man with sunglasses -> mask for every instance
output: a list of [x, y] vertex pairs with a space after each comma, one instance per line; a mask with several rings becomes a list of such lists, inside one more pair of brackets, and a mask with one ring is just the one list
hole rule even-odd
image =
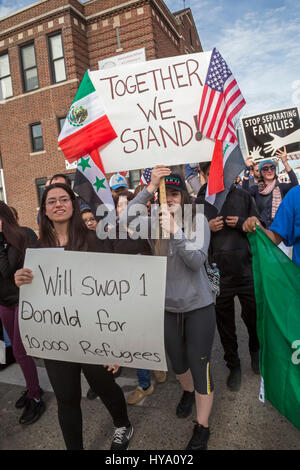
[[283, 150], [277, 149], [276, 156], [281, 160], [290, 179], [290, 183], [280, 183], [276, 174], [276, 167], [272, 159], [262, 161], [259, 165], [258, 169], [260, 174], [260, 178], [258, 184], [250, 186], [249, 183], [249, 179], [244, 178], [243, 185], [243, 189], [247, 190], [254, 199], [259, 213], [261, 222], [267, 230], [271, 225], [280, 204], [285, 196], [291, 188], [298, 185], [298, 180], [295, 173], [288, 163], [286, 149], [285, 146]]

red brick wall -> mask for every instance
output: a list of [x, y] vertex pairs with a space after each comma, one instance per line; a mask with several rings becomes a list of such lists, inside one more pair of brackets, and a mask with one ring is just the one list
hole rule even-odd
[[[0, 105], [0, 149], [2, 158], [8, 203], [18, 209], [21, 224], [37, 229], [36, 216], [38, 202], [35, 182], [37, 178], [50, 177], [56, 173], [67, 173], [64, 158], [57, 145], [58, 131], [57, 117], [66, 116], [84, 73], [89, 68], [93, 70], [98, 69], [98, 61], [102, 59], [139, 48], [145, 47], [147, 60], [184, 53], [184, 44], [188, 39], [180, 39], [183, 25], [179, 24], [161, 0], [156, 1], [162, 11], [160, 11], [152, 0], [139, 0], [123, 9], [119, 8], [95, 17], [88, 17], [126, 2], [118, 0], [97, 0], [82, 4], [76, 0], [48, 0], [0, 21], [0, 54], [8, 50], [13, 88], [13, 98]], [[48, 34], [61, 30], [63, 39], [67, 77], [67, 81], [57, 86], [51, 84], [47, 39]], [[19, 46], [34, 40], [39, 80], [39, 91], [22, 94], [23, 90], [20, 66]], [[43, 131], [44, 149], [42, 153], [32, 154], [29, 124], [41, 122]], [[119, 27], [121, 50], [117, 46], [116, 26]], [[19, 28], [6, 32], [2, 32], [19, 24]], [[69, 7], [74, 6], [81, 14], [77, 13]], [[49, 13], [57, 8], [61, 9], [55, 13]], [[41, 15], [47, 15], [40, 19], [35, 18]], [[28, 22], [22, 27], [22, 22]], [[64, 5], [67, 9], [61, 10]]]

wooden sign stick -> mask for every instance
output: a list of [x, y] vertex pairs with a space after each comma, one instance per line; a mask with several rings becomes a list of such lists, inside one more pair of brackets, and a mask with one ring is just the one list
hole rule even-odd
[[[162, 209], [167, 211], [167, 207], [166, 192], [165, 179], [163, 178], [161, 178], [159, 189], [160, 204]], [[163, 230], [162, 231], [162, 238], [164, 239], [168, 238], [168, 234]]]

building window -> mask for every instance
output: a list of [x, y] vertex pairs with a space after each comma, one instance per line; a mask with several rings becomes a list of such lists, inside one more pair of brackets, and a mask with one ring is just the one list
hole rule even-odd
[[21, 58], [23, 77], [23, 86], [25, 92], [37, 89], [39, 88], [38, 77], [34, 44], [32, 43], [21, 47]]
[[67, 117], [62, 117], [57, 119], [58, 123], [58, 127], [59, 133], [60, 134], [63, 128], [66, 118]]
[[42, 133], [42, 127], [40, 123], [38, 123], [30, 125], [31, 134], [32, 150], [34, 152], [42, 151], [44, 148]]
[[0, 169], [0, 201], [2, 201], [6, 202], [5, 190], [4, 179], [4, 174], [3, 169]]
[[120, 34], [119, 27], [114, 28], [116, 29], [117, 45], [117, 49], [121, 49], [122, 47], [120, 38]]
[[49, 45], [50, 62], [51, 74], [51, 79], [52, 83], [57, 83], [66, 80], [66, 73], [64, 53], [61, 33], [59, 33], [48, 37]]
[[40, 207], [42, 195], [45, 189], [46, 185], [46, 183], [48, 179], [46, 177], [44, 178], [40, 178], [35, 180], [36, 188], [37, 190], [38, 204]]
[[13, 96], [12, 85], [10, 70], [9, 58], [8, 53], [4, 54], [5, 55], [0, 56], [0, 100], [2, 100], [10, 97]]
[[129, 171], [129, 187], [132, 189], [134, 189], [140, 184], [141, 172], [140, 170], [131, 170], [133, 171]]

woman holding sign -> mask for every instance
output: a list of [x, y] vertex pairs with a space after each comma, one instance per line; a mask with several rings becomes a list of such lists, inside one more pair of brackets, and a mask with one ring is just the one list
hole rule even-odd
[[19, 290], [14, 282], [14, 273], [23, 265], [26, 246], [27, 247], [35, 243], [37, 238], [33, 231], [26, 228], [20, 227], [12, 211], [4, 202], [0, 201], [0, 318], [7, 332], [13, 348], [14, 355], [21, 368], [25, 378], [27, 388], [22, 394], [15, 404], [17, 409], [24, 409], [22, 414], [19, 420], [20, 424], [32, 424], [38, 420], [45, 410], [45, 404], [41, 398], [42, 390], [40, 389], [36, 365], [32, 357], [27, 355], [21, 339], [18, 323], [18, 314]]
[[[125, 399], [121, 389], [116, 383], [109, 367], [108, 371], [103, 365], [83, 364], [45, 359], [45, 366], [57, 400], [59, 420], [66, 446], [68, 450], [83, 450], [82, 417], [80, 404], [81, 398], [81, 370], [85, 376], [90, 386], [101, 399], [112, 417], [116, 429], [110, 450], [124, 450], [128, 448], [129, 441], [133, 433], [133, 428], [128, 419]], [[73, 191], [66, 184], [56, 183], [47, 187], [43, 194], [41, 204], [41, 218], [39, 247], [43, 248], [62, 247], [66, 250], [100, 252], [106, 251], [102, 242], [97, 239], [95, 232], [89, 231], [82, 220], [78, 202]], [[15, 279], [17, 286], [31, 283], [34, 279], [31, 270], [24, 268], [16, 272]]]
[[[159, 165], [152, 170], [151, 181], [150, 185], [146, 188], [131, 201], [124, 216], [124, 222], [127, 217], [129, 223], [136, 217], [127, 215], [133, 213], [134, 204], [139, 205], [136, 212], [140, 212], [140, 204], [146, 205], [160, 186], [161, 180], [165, 180], [166, 194], [166, 207], [162, 206], [162, 211], [159, 216], [159, 225], [168, 236], [169, 240], [157, 240], [161, 245], [165, 245], [167, 257], [167, 270], [165, 312], [165, 341], [166, 349], [174, 370], [183, 388], [183, 394], [175, 412], [179, 418], [185, 418], [191, 414], [194, 401], [196, 402], [197, 418], [192, 437], [189, 442], [186, 450], [206, 450], [210, 433], [208, 423], [213, 401], [213, 386], [210, 363], [211, 352], [216, 326], [215, 310], [214, 306], [215, 298], [205, 267], [210, 239], [210, 232], [207, 220], [201, 213], [197, 213], [192, 220], [189, 227], [186, 218], [180, 216], [191, 207], [188, 193], [180, 175], [172, 174], [169, 168]], [[157, 241], [151, 240], [155, 253]], [[196, 227], [194, 235], [189, 232]]]
[[291, 188], [298, 185], [298, 180], [295, 173], [288, 163], [286, 150], [285, 146], [283, 150], [277, 149], [276, 156], [281, 160], [290, 179], [290, 183], [280, 183], [276, 174], [276, 167], [272, 159], [265, 160], [259, 163], [258, 169], [260, 176], [257, 184], [250, 186], [248, 177], [244, 177], [242, 188], [249, 192], [254, 199], [259, 213], [261, 222], [263, 223], [264, 227], [268, 229], [272, 223], [280, 203]]

